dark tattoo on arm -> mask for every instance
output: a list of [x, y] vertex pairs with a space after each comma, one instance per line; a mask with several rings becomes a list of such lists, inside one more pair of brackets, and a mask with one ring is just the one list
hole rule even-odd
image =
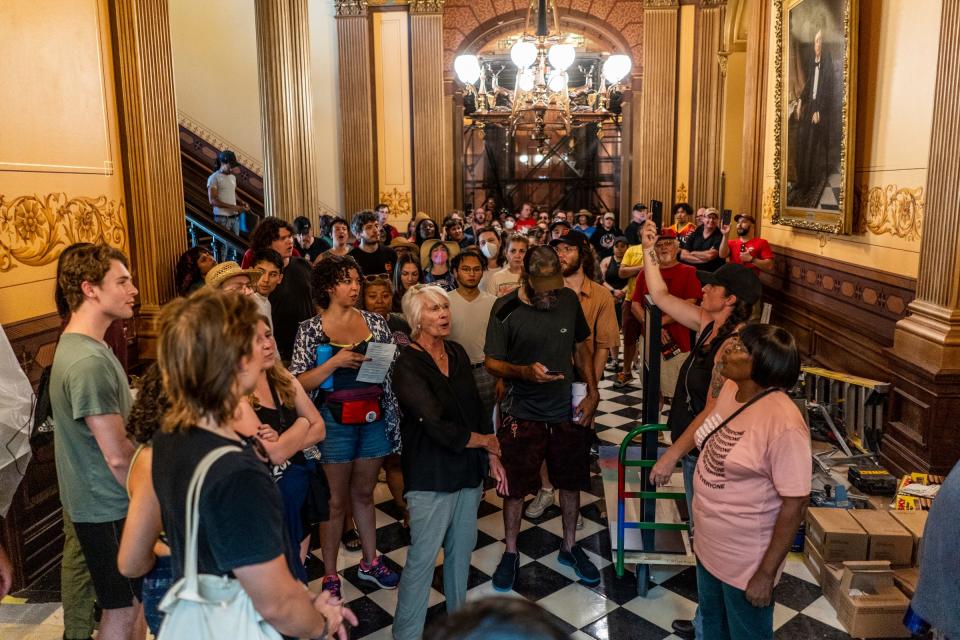
[[719, 395], [721, 389], [726, 379], [721, 373], [722, 364], [718, 361], [714, 365], [710, 387], [710, 393], [712, 398], [716, 399]]
[[655, 265], [659, 265], [659, 260], [657, 256], [655, 251], [651, 250], [647, 252], [647, 259], [650, 264]]

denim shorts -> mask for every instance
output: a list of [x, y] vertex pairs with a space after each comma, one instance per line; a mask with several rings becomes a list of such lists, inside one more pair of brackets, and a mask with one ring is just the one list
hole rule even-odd
[[386, 423], [382, 420], [364, 425], [344, 425], [335, 421], [329, 409], [324, 405], [320, 410], [326, 426], [326, 438], [318, 444], [321, 454], [321, 463], [345, 463], [360, 459], [369, 459], [383, 457], [392, 452], [392, 445], [386, 431]]

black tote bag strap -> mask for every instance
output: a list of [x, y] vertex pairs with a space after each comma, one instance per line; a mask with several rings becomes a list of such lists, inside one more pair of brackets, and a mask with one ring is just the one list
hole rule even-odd
[[730, 416], [722, 421], [718, 426], [708, 433], [698, 447], [702, 452], [710, 438], [744, 411], [753, 404], [762, 398], [778, 390], [775, 388], [769, 388], [757, 394], [749, 400]]

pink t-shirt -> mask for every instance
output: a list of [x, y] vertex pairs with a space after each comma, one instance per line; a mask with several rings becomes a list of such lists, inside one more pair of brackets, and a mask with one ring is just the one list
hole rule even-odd
[[[781, 496], [790, 497], [808, 496], [811, 488], [811, 448], [809, 431], [797, 407], [785, 393], [773, 392], [754, 403], [714, 434], [701, 449], [694, 478], [693, 516], [696, 528], [695, 551], [700, 562], [716, 578], [739, 589], [745, 589], [759, 566], [769, 544], [782, 504]], [[695, 434], [698, 448], [708, 434], [743, 404], [736, 401], [737, 384], [729, 379], [724, 385], [711, 414]]]

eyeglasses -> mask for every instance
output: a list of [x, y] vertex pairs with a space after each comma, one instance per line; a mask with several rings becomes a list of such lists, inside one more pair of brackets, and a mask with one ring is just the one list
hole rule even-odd
[[390, 282], [390, 276], [386, 274], [373, 274], [363, 276], [363, 281], [369, 284], [381, 281]]

